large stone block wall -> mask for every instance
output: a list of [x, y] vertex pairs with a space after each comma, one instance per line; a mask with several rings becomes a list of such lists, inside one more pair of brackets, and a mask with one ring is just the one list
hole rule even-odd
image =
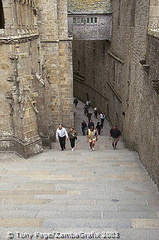
[[[120, 25], [117, 21], [117, 16], [116, 3], [114, 0], [112, 7], [113, 7], [114, 17], [111, 50], [114, 53], [119, 57], [123, 58], [124, 63], [122, 69], [121, 75], [123, 80], [124, 86], [122, 93], [122, 112], [124, 113], [123, 122], [123, 134], [126, 145], [130, 148], [138, 151], [141, 161], [147, 169], [149, 173], [157, 184], [159, 183], [158, 174], [158, 148], [156, 144], [157, 140], [157, 136], [159, 133], [159, 128], [154, 128], [154, 126], [159, 124], [159, 98], [152, 86], [152, 79], [149, 75], [149, 67], [147, 64], [147, 54], [149, 50], [147, 43], [147, 31], [149, 12], [149, 1], [140, 1], [132, 2], [132, 5], [122, 2], [120, 7], [121, 11], [120, 18]], [[130, 13], [133, 8], [134, 3], [134, 12], [133, 25], [131, 19], [132, 17]], [[159, 45], [156, 44], [156, 49], [158, 49]], [[117, 79], [119, 74], [116, 72]], [[154, 68], [152, 71], [156, 71]]]
[[[159, 127], [159, 96], [153, 82], [159, 80], [158, 69], [158, 56], [159, 42], [157, 37], [148, 36], [149, 1], [134, 0], [130, 1], [116, 1], [112, 1], [113, 23], [111, 44], [106, 49], [106, 53], [103, 60], [102, 43], [95, 42], [94, 48], [91, 42], [86, 45], [80, 41], [73, 42], [73, 48], [75, 80], [74, 87], [75, 95], [85, 101], [88, 95], [93, 104], [102, 106], [103, 110], [109, 102], [109, 118], [112, 123], [116, 123], [121, 127], [123, 138], [127, 147], [138, 152], [141, 161], [154, 181], [159, 187], [159, 149], [158, 145]], [[106, 61], [104, 66], [102, 61]], [[78, 91], [80, 88], [80, 94]]]
[[[120, 20], [121, 21], [117, 22], [118, 13], [116, 9], [116, 1], [113, 1], [113, 6], [114, 17], [111, 50], [114, 53], [119, 57], [123, 58], [124, 63], [122, 69], [121, 75], [124, 86], [122, 93], [122, 112], [124, 113], [123, 120], [123, 135], [126, 145], [131, 149], [138, 151], [140, 159], [143, 164], [147, 169], [149, 173], [157, 184], [159, 187], [159, 178], [158, 174], [159, 156], [158, 148], [156, 144], [159, 132], [159, 128], [154, 128], [154, 126], [159, 124], [159, 98], [152, 86], [152, 80], [149, 76], [149, 67], [147, 64], [147, 56], [148, 50], [147, 39], [149, 11], [149, 1], [137, 1], [125, 2], [125, 3], [121, 1], [120, 11], [121, 9]], [[133, 14], [132, 10], [134, 10], [134, 17], [129, 13]], [[118, 73], [116, 73], [117, 79], [118, 77]], [[158, 50], [159, 46], [156, 45]]]
[[5, 151], [15, 151], [26, 158], [34, 154], [40, 153], [43, 149], [42, 144], [49, 144], [51, 136], [53, 140], [55, 131], [59, 122], [63, 123], [66, 127], [70, 127], [73, 123], [73, 100], [72, 61], [72, 42], [68, 37], [67, 14], [67, 1], [58, 0], [42, 1], [44, 0], [28, 1], [15, 1], [11, 4], [9, 0], [7, 1], [2, 1], [2, 5], [4, 14], [4, 24], [2, 23], [0, 27], [0, 51], [1, 55], [0, 66], [1, 85], [0, 90], [1, 119], [0, 124], [0, 150]]
[[[52, 128], [55, 133], [58, 123], [62, 123], [66, 127], [70, 127], [74, 123], [73, 116], [73, 88], [72, 65], [72, 44], [71, 39], [68, 38], [68, 33], [67, 10], [67, 1], [53, 1], [47, 1], [49, 2], [42, 1], [41, 5], [39, 5], [40, 9], [39, 23], [39, 27], [41, 38], [41, 58], [43, 62], [44, 69], [42, 71], [46, 73], [47, 72], [48, 79], [50, 84], [49, 86], [50, 90], [50, 94], [48, 96], [49, 101], [47, 101], [47, 109], [50, 109], [48, 115], [49, 128]], [[45, 122], [41, 122], [41, 126]], [[47, 17], [50, 16], [50, 18]]]
[[112, 64], [109, 65], [110, 61], [111, 61], [111, 57], [108, 53], [110, 49], [110, 41], [73, 41], [73, 52], [74, 88], [74, 95], [80, 99], [84, 102], [88, 99], [90, 100], [93, 107], [97, 106], [99, 112], [105, 112], [106, 116], [112, 123], [116, 123], [122, 130], [122, 121], [119, 116], [121, 116], [121, 98], [120, 93], [122, 87], [120, 83], [115, 87], [113, 83], [108, 82], [110, 75], [114, 70]]

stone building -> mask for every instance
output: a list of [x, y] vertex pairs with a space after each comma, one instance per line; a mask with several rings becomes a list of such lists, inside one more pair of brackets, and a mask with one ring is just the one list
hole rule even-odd
[[159, 136], [159, 49], [159, 2], [152, 0], [117, 0], [111, 0], [112, 18], [112, 32], [111, 39], [100, 40], [77, 40], [76, 35], [73, 41], [74, 87], [74, 92], [75, 96], [85, 102], [89, 98], [93, 105], [98, 107], [100, 111], [104, 111], [111, 123], [116, 123], [122, 131], [122, 136], [127, 147], [138, 152], [141, 161], [148, 171], [150, 175], [159, 187], [159, 146], [158, 142]]
[[73, 85], [72, 76], [72, 43], [68, 36], [67, 11], [67, 0], [0, 0], [0, 75], [1, 79], [0, 92], [0, 151], [15, 151], [19, 154], [25, 157], [41, 152], [43, 149], [43, 144], [47, 144], [51, 136], [53, 137], [58, 123], [62, 123], [68, 128], [73, 122], [72, 97], [72, 89]]
[[111, 25], [112, 27], [111, 20], [112, 22], [111, 13], [111, 5], [110, 0], [104, 0], [88, 1], [90, 0], [84, 1], [80, 1], [68, 0], [68, 25], [69, 35], [73, 35], [74, 40], [101, 40], [110, 39], [111, 37]]

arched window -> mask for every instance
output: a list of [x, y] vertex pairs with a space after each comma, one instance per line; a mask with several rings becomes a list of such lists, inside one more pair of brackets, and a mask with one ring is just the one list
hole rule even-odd
[[4, 21], [4, 14], [3, 9], [2, 0], [0, 0], [0, 29], [4, 29], [5, 22]]

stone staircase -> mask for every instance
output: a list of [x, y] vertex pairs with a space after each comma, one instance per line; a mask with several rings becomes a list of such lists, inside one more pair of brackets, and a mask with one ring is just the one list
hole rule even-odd
[[[61, 152], [58, 143], [53, 143], [53, 149], [45, 149], [43, 153], [26, 160], [12, 153], [0, 154], [0, 239], [4, 240], [9, 239], [96, 239], [116, 239], [120, 237], [121, 240], [134, 240], [138, 239], [149, 240], [158, 240], [159, 232], [159, 194], [156, 186], [151, 180], [139, 160], [137, 153], [125, 149], [123, 144], [120, 140], [117, 150], [113, 150], [108, 135], [110, 127], [109, 123], [105, 121], [103, 132], [96, 144], [95, 151], [91, 151], [86, 140], [85, 136], [81, 136], [80, 122], [83, 118], [81, 104], [81, 102], [75, 111], [76, 121], [75, 126], [78, 132], [78, 139], [76, 143], [76, 150], [72, 152], [68, 140], [66, 150]], [[74, 234], [68, 236], [64, 233]], [[92, 233], [93, 235], [85, 236]]]

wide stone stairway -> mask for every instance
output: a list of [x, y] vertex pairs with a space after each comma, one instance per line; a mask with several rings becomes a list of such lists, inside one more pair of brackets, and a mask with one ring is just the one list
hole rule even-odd
[[[96, 144], [94, 152], [90, 150], [85, 136], [82, 136], [80, 124], [83, 120], [87, 120], [83, 113], [83, 103], [79, 102], [76, 109], [74, 107], [75, 117], [75, 127], [78, 133], [75, 151], [71, 151], [69, 141], [67, 141], [67, 146], [65, 151], [60, 151], [59, 143], [53, 143], [53, 149], [46, 148], [42, 154], [26, 159], [21, 158], [13, 153], [0, 153], [0, 239], [4, 240], [9, 239], [95, 239], [148, 240], [159, 240], [159, 194], [156, 186], [150, 178], [139, 160], [137, 153], [125, 149], [121, 138], [116, 150], [113, 151], [109, 137], [110, 124], [105, 120], [102, 134]], [[95, 123], [100, 120], [93, 117]]]

